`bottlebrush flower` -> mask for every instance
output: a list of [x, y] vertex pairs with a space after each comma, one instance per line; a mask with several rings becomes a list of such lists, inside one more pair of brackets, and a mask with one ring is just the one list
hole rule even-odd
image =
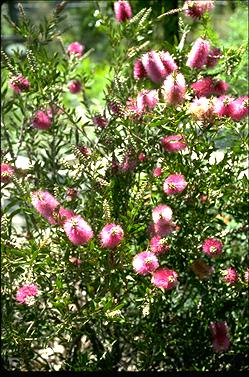
[[172, 214], [173, 214], [172, 210], [169, 206], [162, 204], [159, 205], [152, 209], [152, 218], [154, 222], [155, 223], [166, 222], [170, 222], [172, 218]]
[[34, 284], [24, 284], [24, 285], [20, 287], [17, 291], [16, 296], [16, 300], [21, 303], [29, 305], [33, 303], [33, 301], [29, 299], [36, 297], [38, 294], [38, 287]]
[[102, 247], [112, 249], [116, 247], [122, 240], [124, 236], [123, 228], [119, 225], [117, 225], [112, 223], [104, 226], [99, 235]]
[[69, 56], [72, 55], [74, 55], [80, 58], [83, 55], [84, 51], [84, 46], [78, 42], [74, 42], [70, 44], [67, 49], [67, 52]]
[[211, 257], [215, 257], [219, 256], [222, 252], [222, 246], [223, 248], [222, 242], [214, 238], [208, 238], [203, 242], [202, 246], [203, 252], [207, 255]]
[[235, 268], [230, 267], [223, 271], [222, 270], [223, 279], [226, 283], [231, 284], [231, 285], [236, 283], [238, 279], [238, 274]]
[[85, 156], [90, 156], [92, 153], [91, 149], [85, 146], [79, 146], [77, 147], [80, 152]]
[[138, 159], [140, 162], [144, 162], [146, 159], [146, 155], [142, 152], [141, 152], [138, 157]]
[[214, 7], [214, 1], [202, 0], [201, 1], [195, 0], [189, 0], [185, 1], [183, 9], [186, 16], [190, 16], [191, 17], [195, 20], [197, 20], [201, 18], [205, 12], [212, 10]]
[[152, 276], [151, 283], [157, 287], [160, 288], [162, 288], [167, 290], [171, 289], [176, 286], [177, 282], [178, 275], [176, 272], [176, 271], [165, 268], [163, 268], [155, 271]]
[[159, 266], [158, 260], [154, 253], [149, 252], [145, 251], [135, 255], [132, 262], [133, 268], [138, 274], [142, 275], [146, 275], [156, 270]]
[[114, 7], [115, 17], [118, 22], [123, 22], [131, 18], [132, 16], [132, 10], [130, 5], [129, 2], [125, 1], [117, 1], [114, 3]]
[[231, 105], [234, 100], [234, 98], [229, 96], [222, 96], [215, 99], [213, 109], [214, 114], [217, 114], [218, 117], [230, 117], [231, 115], [231, 109], [232, 109]]
[[89, 242], [93, 237], [93, 233], [92, 229], [88, 223], [80, 216], [79, 215], [75, 215], [65, 221], [63, 225], [64, 230], [67, 236], [72, 243], [77, 246], [78, 245], [83, 245]]
[[218, 322], [211, 322], [209, 326], [212, 336], [212, 341], [213, 347], [216, 352], [222, 352], [227, 351], [230, 345], [230, 341], [229, 339], [227, 322], [225, 321], [222, 321]]
[[195, 42], [188, 56], [188, 58], [186, 64], [188, 67], [193, 68], [201, 69], [207, 62], [208, 55], [210, 47], [210, 43], [208, 41], [201, 38], [198, 38]]
[[172, 174], [174, 175], [170, 175], [165, 181], [163, 185], [163, 191], [168, 195], [173, 195], [181, 192], [186, 188], [187, 184], [184, 175], [178, 174]]
[[176, 105], [182, 103], [185, 97], [186, 89], [185, 84], [185, 80], [184, 76], [180, 73], [173, 72], [173, 73], [168, 76], [167, 77], [163, 84], [162, 89], [162, 94], [165, 101], [167, 103], [171, 105]]
[[212, 68], [216, 66], [218, 62], [222, 55], [221, 50], [218, 48], [213, 48], [213, 49], [209, 51], [206, 64], [207, 68]]
[[9, 165], [10, 164], [2, 163], [1, 166], [1, 183], [9, 183], [11, 180], [14, 173], [14, 168]]
[[214, 271], [214, 269], [215, 268], [211, 267], [202, 260], [200, 259], [198, 259], [192, 263], [191, 268], [195, 274], [200, 278], [198, 279], [205, 279], [210, 277]]
[[178, 68], [178, 67], [173, 58], [168, 51], [160, 51], [159, 54], [161, 60], [163, 64], [165, 69], [166, 69], [166, 75], [168, 75], [172, 73], [172, 72], [177, 70]]
[[56, 221], [61, 225], [62, 225], [66, 222], [64, 221], [71, 219], [73, 216], [77, 216], [76, 215], [72, 210], [65, 209], [67, 208], [60, 207], [58, 212], [59, 213], [54, 215]]
[[78, 80], [73, 80], [69, 82], [68, 87], [69, 91], [73, 94], [77, 94], [77, 93], [81, 92], [82, 88], [81, 82]]
[[200, 97], [199, 99], [195, 99], [190, 103], [188, 111], [192, 116], [194, 119], [202, 121], [207, 121], [211, 123], [213, 122], [214, 116], [214, 108], [213, 101], [205, 97]]
[[120, 165], [119, 163], [118, 169], [119, 171], [124, 172], [132, 171], [136, 168], [137, 164], [137, 160], [135, 160], [132, 156], [130, 151], [128, 151], [124, 157], [123, 161]]
[[158, 94], [157, 90], [143, 90], [139, 93], [138, 93], [136, 101], [138, 113], [140, 113], [140, 114], [149, 110], [152, 110], [157, 104], [159, 99], [158, 98]]
[[112, 100], [108, 102], [108, 108], [111, 113], [115, 115], [122, 115], [123, 111], [122, 105], [120, 101], [114, 100]]
[[156, 83], [160, 83], [166, 77], [167, 73], [167, 72], [160, 58], [159, 52], [152, 51], [142, 55], [141, 60], [145, 70], [148, 76], [152, 81]]
[[141, 60], [142, 59], [137, 59], [134, 64], [134, 66], [133, 75], [135, 80], [141, 79], [146, 77], [147, 75], [146, 71]]
[[150, 237], [158, 236], [163, 237], [167, 236], [176, 230], [176, 224], [170, 221], [171, 222], [163, 221], [162, 220], [159, 222], [150, 224], [149, 227], [149, 233]]
[[207, 97], [211, 95], [216, 95], [220, 96], [225, 94], [228, 90], [229, 86], [225, 81], [221, 80], [215, 80], [210, 77], [206, 77], [192, 84], [191, 87], [194, 91], [195, 94], [199, 97]]
[[229, 114], [231, 118], [235, 121], [239, 121], [248, 115], [249, 107], [249, 105], [248, 96], [242, 96], [231, 102], [229, 106]]
[[161, 139], [160, 140], [164, 149], [169, 153], [176, 152], [180, 151], [186, 148], [187, 144], [186, 144], [184, 135], [180, 134], [176, 135], [172, 135], [165, 137]]
[[31, 121], [32, 126], [38, 129], [46, 130], [50, 128], [52, 125], [52, 115], [47, 112], [39, 110], [39, 111], [36, 112], [32, 120]]
[[154, 236], [150, 241], [150, 248], [151, 252], [157, 255], [160, 254], [164, 253], [169, 251], [170, 248], [167, 242], [166, 238], [162, 238], [159, 236]]
[[108, 120], [103, 116], [99, 114], [95, 115], [92, 119], [93, 123], [97, 126], [103, 129], [108, 125]]
[[42, 216], [47, 219], [49, 223], [53, 225], [57, 223], [55, 219], [54, 218], [54, 212], [57, 207], [59, 207], [60, 203], [55, 199], [53, 195], [46, 191], [38, 191], [34, 192], [31, 192], [31, 203], [40, 214]]
[[152, 173], [154, 177], [158, 177], [162, 175], [162, 168], [158, 166], [154, 168]]
[[28, 79], [24, 77], [20, 74], [18, 76], [12, 77], [9, 83], [10, 88], [14, 90], [18, 94], [24, 91], [25, 91], [29, 90], [30, 86], [30, 83]]

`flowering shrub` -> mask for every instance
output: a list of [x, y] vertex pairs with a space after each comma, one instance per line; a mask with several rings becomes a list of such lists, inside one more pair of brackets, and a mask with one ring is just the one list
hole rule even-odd
[[[91, 52], [83, 41], [74, 41], [66, 47], [59, 32], [66, 2], [58, 4], [51, 15], [40, 26], [32, 25], [19, 4], [20, 20], [18, 26], [10, 22], [16, 33], [22, 36], [27, 47], [26, 56], [2, 54], [2, 145], [1, 180], [3, 205], [2, 212], [2, 356], [6, 370], [116, 371], [120, 370], [157, 371], [188, 371], [245, 370], [248, 348], [248, 266], [246, 238], [248, 215], [247, 131], [248, 97], [229, 86], [229, 77], [237, 73], [243, 50], [227, 49], [217, 42], [210, 20], [215, 1], [185, 1], [179, 12], [181, 41], [171, 46], [158, 39], [156, 46], [150, 43], [152, 28], [165, 17], [171, 17], [171, 11], [153, 19], [150, 8], [133, 15], [132, 2], [116, 1], [107, 13], [98, 12], [101, 30], [108, 36], [112, 50], [108, 80], [103, 96], [103, 105], [97, 107], [90, 93], [94, 75], [85, 68], [87, 59], [91, 62]], [[195, 24], [199, 26], [197, 39], [190, 42], [185, 38]], [[80, 103], [77, 107], [65, 98], [70, 95]], [[226, 81], [219, 79], [220, 72], [229, 72]], [[21, 229], [14, 224], [17, 214], [22, 221]], [[58, 49], [56, 53], [51, 47], [55, 41]], [[19, 163], [21, 157], [27, 162], [26, 166]], [[51, 350], [44, 357], [44, 349]]]

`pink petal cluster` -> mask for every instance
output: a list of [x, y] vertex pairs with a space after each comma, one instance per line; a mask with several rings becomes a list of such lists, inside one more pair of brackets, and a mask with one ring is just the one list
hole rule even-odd
[[154, 177], [158, 177], [162, 175], [163, 171], [162, 173], [162, 168], [158, 166], [156, 166], [153, 170], [153, 172], [152, 173]]
[[137, 80], [148, 76], [153, 82], [158, 83], [162, 82], [167, 76], [178, 68], [174, 60], [170, 54], [166, 51], [162, 51], [158, 52], [154, 51], [150, 51], [150, 52], [143, 54], [141, 58], [137, 59], [134, 66], [134, 72], [133, 70], [134, 78]]
[[156, 236], [164, 237], [170, 234], [174, 231], [176, 230], [176, 224], [170, 221], [171, 222], [166, 222], [160, 221], [162, 222], [154, 223], [150, 224], [149, 229], [149, 233], [151, 237]]
[[220, 96], [225, 94], [228, 90], [229, 86], [225, 81], [221, 80], [215, 80], [211, 78], [213, 77], [206, 77], [200, 80], [199, 80], [191, 85], [191, 87], [194, 91], [195, 94], [199, 97], [207, 97], [211, 95], [218, 95]]
[[138, 155], [138, 159], [140, 162], [144, 162], [146, 159], [146, 155], [142, 152]]
[[154, 253], [149, 252], [145, 251], [146, 252], [137, 253], [139, 254], [135, 255], [132, 262], [134, 270], [139, 274], [142, 275], [146, 275], [156, 270], [159, 266], [158, 260]]
[[171, 289], [176, 286], [177, 282], [178, 275], [176, 272], [176, 271], [165, 268], [163, 268], [155, 271], [152, 276], [151, 283], [157, 287], [160, 288], [168, 290]]
[[54, 197], [53, 195], [46, 191], [38, 191], [34, 192], [31, 192], [31, 200], [32, 204], [40, 214], [41, 215], [48, 220], [50, 224], [54, 225], [57, 223], [54, 217], [54, 211], [58, 208], [59, 208], [60, 204]]
[[236, 99], [230, 103], [230, 117], [235, 121], [239, 121], [245, 117], [248, 116], [249, 109], [249, 105], [248, 96], [243, 96]]
[[226, 321], [222, 321], [218, 322], [211, 322], [209, 326], [212, 336], [212, 341], [213, 347], [216, 352], [222, 352], [227, 351], [230, 345], [230, 342], [228, 332], [228, 327]]
[[209, 53], [210, 45], [209, 41], [205, 40], [201, 38], [198, 38], [195, 42], [188, 56], [188, 58], [186, 64], [188, 67], [193, 68], [201, 69], [207, 62], [208, 55]]
[[63, 207], [60, 207], [58, 213], [56, 217], [54, 214], [55, 219], [57, 220], [58, 224], [63, 225], [65, 222], [66, 221], [70, 219], [74, 216], [76, 216], [76, 214], [71, 210], [69, 210]]
[[222, 245], [221, 241], [218, 240], [214, 238], [208, 238], [203, 242], [202, 246], [203, 252], [210, 257], [215, 257], [219, 256], [222, 252], [223, 245]]
[[170, 175], [165, 181], [163, 185], [163, 191], [168, 195], [173, 195], [179, 193], [180, 193], [186, 188], [187, 184], [184, 175], [180, 174], [172, 174], [174, 175]]
[[162, 238], [158, 235], [153, 237], [152, 238], [150, 241], [150, 248], [151, 252], [157, 255], [167, 252], [171, 249], [170, 248], [167, 242], [166, 238]]
[[8, 164], [4, 163], [2, 163], [1, 166], [1, 183], [9, 183], [11, 180], [14, 173], [14, 168]]
[[99, 235], [102, 247], [105, 248], [113, 249], [120, 244], [124, 236], [124, 232], [121, 226], [113, 223], [104, 226]]
[[130, 5], [128, 1], [123, 1], [119, 0], [121, 1], [117, 1], [114, 3], [114, 7], [115, 17], [118, 22], [123, 22], [131, 18], [132, 16], [132, 10]]
[[45, 130], [49, 129], [52, 125], [52, 116], [51, 111], [46, 111], [38, 110], [31, 121], [32, 126], [38, 129]]
[[72, 55], [74, 55], [80, 58], [83, 55], [84, 51], [84, 46], [78, 42], [74, 42], [70, 44], [67, 49], [67, 52], [69, 56]]
[[184, 100], [186, 91], [185, 80], [183, 74], [174, 72], [172, 74], [168, 75], [163, 84], [162, 89], [162, 94], [164, 99], [166, 103], [172, 105], [176, 105], [182, 103]]
[[133, 158], [131, 153], [128, 151], [125, 155], [123, 160], [122, 163], [117, 165], [117, 167], [118, 171], [122, 172], [122, 173], [130, 171], [134, 171], [137, 165], [137, 160]]
[[69, 82], [68, 87], [69, 91], [73, 94], [76, 94], [81, 92], [82, 88], [81, 82], [78, 80], [73, 80]]
[[234, 100], [234, 98], [230, 96], [221, 96], [217, 98], [216, 98], [214, 102], [214, 106], [213, 111], [218, 117], [230, 117], [231, 115], [231, 105]]
[[152, 209], [152, 218], [154, 223], [167, 222], [167, 223], [171, 221], [173, 212], [172, 213], [172, 209], [168, 206], [163, 204], [161, 204]]
[[205, 97], [201, 97], [195, 99], [190, 103], [188, 111], [192, 116], [195, 119], [201, 121], [207, 121], [211, 123], [213, 122], [214, 118], [214, 107], [213, 102], [212, 100]]
[[212, 10], [214, 7], [214, 1], [204, 0], [188, 0], [184, 2], [184, 7], [183, 7], [185, 15], [192, 17], [195, 20], [197, 20], [201, 18], [205, 12]]
[[25, 91], [29, 90], [30, 86], [30, 83], [28, 79], [24, 77], [20, 74], [19, 75], [12, 78], [9, 82], [10, 87], [14, 90], [14, 92], [18, 93], [18, 94], [24, 91]]
[[235, 268], [231, 267], [223, 271], [222, 270], [223, 279], [226, 283], [231, 284], [231, 285], [236, 283], [238, 280], [238, 274]]
[[143, 90], [139, 93], [138, 93], [136, 101], [137, 111], [138, 114], [141, 114], [145, 112], [153, 109], [157, 104], [159, 100], [158, 97], [158, 91], [156, 90]]
[[28, 304], [29, 302], [29, 298], [34, 297], [36, 297], [38, 294], [38, 287], [34, 284], [25, 284], [17, 290], [16, 296], [16, 300], [19, 302], [23, 304]]
[[178, 135], [172, 135], [165, 137], [161, 139], [160, 140], [164, 149], [169, 153], [176, 152], [180, 151], [186, 148], [187, 144], [186, 144], [184, 135], [180, 134], [176, 134]]
[[92, 119], [93, 123], [97, 126], [103, 129], [108, 125], [108, 121], [106, 117], [99, 114], [95, 115]]
[[75, 216], [70, 217], [64, 221], [63, 226], [63, 228], [67, 236], [72, 243], [77, 246], [79, 245], [83, 245], [89, 242], [93, 237], [93, 233], [92, 229], [88, 223], [80, 216], [79, 215], [75, 215]]

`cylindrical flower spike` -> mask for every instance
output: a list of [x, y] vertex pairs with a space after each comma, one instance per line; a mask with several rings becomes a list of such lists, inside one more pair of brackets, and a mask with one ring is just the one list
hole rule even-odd
[[184, 175], [180, 174], [172, 174], [174, 175], [170, 175], [165, 181], [163, 185], [163, 191], [168, 195], [173, 195], [179, 193], [180, 193], [186, 188], [187, 184]]
[[210, 11], [214, 8], [214, 1], [204, 0], [188, 0], [184, 2], [184, 7], [183, 7], [185, 15], [192, 17], [195, 20], [197, 20], [201, 18], [205, 12]]
[[221, 321], [219, 322], [211, 322], [209, 326], [212, 336], [212, 341], [213, 347], [216, 352], [222, 352], [227, 351], [230, 345], [230, 342], [228, 332], [228, 327], [226, 322], [225, 321]]
[[179, 134], [177, 135], [172, 135], [165, 137], [160, 140], [164, 149], [169, 153], [177, 152], [182, 150], [186, 148], [187, 144], [186, 144], [184, 135]]
[[115, 17], [118, 22], [123, 22], [131, 18], [132, 16], [132, 10], [130, 5], [128, 1], [117, 1], [114, 3], [114, 7]]
[[158, 260], [154, 253], [149, 252], [145, 251], [138, 254], [134, 257], [132, 262], [134, 270], [139, 274], [142, 275], [146, 275], [156, 270], [159, 266]]
[[83, 245], [89, 242], [93, 237], [93, 233], [92, 229], [88, 223], [81, 217], [81, 216], [78, 215], [70, 217], [63, 223], [63, 227], [66, 234], [69, 239], [73, 244], [77, 246], [79, 245]]
[[67, 49], [67, 52], [69, 56], [72, 55], [74, 55], [78, 57], [79, 58], [83, 55], [84, 51], [84, 46], [78, 42], [74, 42], [70, 44]]
[[175, 72], [166, 77], [162, 87], [162, 94], [164, 98], [165, 102], [171, 105], [176, 105], [182, 103], [185, 97], [186, 89], [185, 84], [185, 80], [184, 76], [180, 73]]
[[201, 38], [198, 38], [195, 42], [188, 56], [187, 60], [186, 65], [191, 68], [201, 69], [207, 62], [208, 55], [210, 47], [210, 43], [208, 41]]
[[121, 226], [112, 223], [104, 226], [99, 235], [102, 247], [105, 248], [113, 249], [120, 244], [124, 236], [124, 232]]
[[9, 165], [10, 164], [2, 163], [1, 166], [1, 183], [9, 183], [11, 180], [14, 173], [14, 168]]
[[176, 286], [177, 282], [178, 275], [176, 272], [176, 271], [165, 268], [163, 268], [155, 271], [152, 276], [151, 283], [157, 287], [160, 288], [168, 290], [171, 289]]
[[222, 252], [223, 245], [222, 245], [221, 241], [218, 240], [214, 238], [208, 238], [203, 242], [202, 246], [203, 252], [210, 257], [215, 257], [219, 256]]

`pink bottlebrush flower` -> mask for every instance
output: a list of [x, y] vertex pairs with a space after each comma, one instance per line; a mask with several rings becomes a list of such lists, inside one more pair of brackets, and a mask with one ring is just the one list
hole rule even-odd
[[214, 269], [215, 268], [211, 267], [202, 260], [200, 259], [198, 259], [192, 263], [191, 268], [196, 275], [197, 275], [199, 279], [205, 279], [210, 277], [214, 271]]
[[25, 284], [17, 290], [16, 296], [16, 300], [21, 303], [24, 304], [30, 304], [30, 298], [36, 297], [38, 294], [38, 287], [34, 284]]
[[67, 236], [72, 243], [77, 246], [79, 245], [83, 245], [89, 242], [93, 237], [93, 233], [92, 229], [88, 223], [80, 216], [79, 215], [75, 215], [65, 221], [63, 225], [64, 230]]
[[230, 267], [223, 271], [222, 270], [223, 279], [226, 283], [231, 284], [231, 285], [236, 283], [238, 279], [238, 274], [235, 268]]
[[249, 268], [247, 268], [244, 273], [244, 279], [246, 283], [249, 283]]
[[165, 268], [163, 268], [155, 271], [152, 276], [151, 283], [157, 287], [160, 288], [168, 290], [171, 289], [176, 286], [177, 282], [178, 275], [176, 272], [176, 271]]
[[190, 16], [191, 17], [195, 20], [197, 20], [201, 18], [205, 12], [212, 10], [214, 7], [214, 1], [204, 0], [199, 1], [197, 0], [189, 0], [185, 1], [183, 9], [186, 16]]
[[78, 80], [73, 80], [69, 82], [68, 87], [69, 91], [73, 94], [76, 94], [81, 92], [82, 88], [81, 82]]
[[214, 108], [213, 101], [205, 97], [201, 97], [198, 99], [194, 99], [192, 103], [190, 103], [188, 111], [192, 116], [194, 119], [202, 121], [207, 121], [211, 123], [213, 122], [214, 116]]
[[184, 76], [180, 73], [173, 72], [173, 73], [168, 76], [167, 77], [163, 84], [162, 89], [162, 94], [166, 103], [173, 105], [176, 105], [182, 103], [185, 97], [186, 89], [185, 84], [185, 80]]
[[29, 90], [30, 86], [30, 83], [28, 79], [24, 77], [20, 74], [19, 75], [12, 78], [11, 79], [9, 82], [10, 87], [14, 90], [14, 92], [18, 93], [18, 94], [24, 91], [25, 91]]
[[147, 77], [147, 74], [142, 62], [141, 59], [137, 59], [134, 64], [134, 68], [133, 73], [134, 79], [137, 80]]
[[159, 53], [155, 52], [154, 50], [143, 55], [141, 58], [142, 63], [148, 76], [152, 81], [156, 83], [160, 83], [166, 77], [167, 73], [167, 72], [164, 66], [160, 57]]
[[149, 228], [149, 232], [151, 237], [156, 236], [164, 237], [167, 236], [176, 230], [176, 224], [170, 221], [171, 222], [160, 220], [162, 221], [160, 221], [156, 223], [150, 224]]
[[51, 113], [39, 110], [39, 111], [36, 112], [31, 122], [32, 126], [38, 129], [45, 130], [49, 129], [52, 125], [52, 118]]
[[227, 351], [230, 345], [230, 342], [228, 332], [228, 327], [226, 322], [225, 321], [221, 321], [219, 322], [211, 322], [209, 326], [212, 336], [212, 341], [213, 347], [216, 352], [222, 352]]
[[79, 146], [77, 147], [80, 152], [85, 156], [90, 156], [92, 153], [91, 149], [85, 146]]
[[115, 17], [118, 22], [123, 22], [131, 18], [132, 16], [132, 10], [130, 5], [128, 1], [117, 1], [114, 3], [114, 7]]
[[165, 222], [169, 223], [171, 221], [173, 212], [171, 208], [169, 206], [162, 204], [161, 204], [152, 209], [152, 218], [154, 223], [158, 223]]
[[215, 257], [219, 256], [222, 252], [222, 246], [223, 248], [222, 242], [214, 238], [208, 238], [203, 242], [202, 246], [203, 252], [207, 255], [211, 257]]
[[166, 69], [166, 74], [168, 75], [172, 73], [172, 72], [177, 70], [178, 68], [178, 67], [173, 58], [168, 51], [162, 51], [158, 53], [163, 64], [165, 69]]
[[71, 256], [69, 256], [69, 261], [75, 265], [78, 266], [83, 262], [81, 260], [75, 257]]
[[242, 96], [231, 102], [229, 106], [229, 114], [231, 118], [235, 121], [239, 121], [245, 117], [248, 116], [249, 109], [249, 105], [248, 96]]
[[125, 172], [132, 171], [136, 168], [137, 164], [137, 161], [134, 159], [132, 157], [129, 151], [125, 156], [123, 162], [119, 165], [119, 169], [121, 172]]
[[186, 144], [184, 135], [180, 134], [176, 135], [172, 135], [165, 137], [161, 139], [160, 140], [164, 149], [169, 153], [176, 152], [180, 151], [186, 148], [187, 144]]
[[200, 97], [207, 97], [211, 95], [220, 95], [218, 96], [224, 95], [227, 91], [229, 87], [227, 83], [222, 80], [215, 80], [210, 77], [206, 77], [192, 84], [191, 87], [194, 91], [197, 96]]
[[150, 241], [150, 248], [151, 252], [157, 255], [157, 254], [161, 254], [169, 251], [170, 248], [167, 242], [166, 238], [162, 238], [159, 236], [154, 236]]
[[210, 43], [208, 41], [201, 38], [198, 38], [195, 42], [188, 56], [188, 58], [186, 63], [187, 67], [200, 69], [207, 63], [207, 59], [210, 47]]
[[146, 159], [146, 155], [142, 152], [141, 152], [138, 157], [138, 159], [140, 162], [144, 162]]
[[58, 223], [58, 224], [63, 225], [65, 222], [66, 221], [70, 219], [74, 216], [76, 216], [76, 214], [71, 210], [65, 209], [67, 208], [60, 207], [58, 213], [54, 215], [55, 219]]
[[67, 49], [67, 52], [69, 56], [72, 55], [74, 55], [80, 58], [83, 55], [84, 51], [84, 46], [78, 42], [74, 42], [70, 44]]
[[54, 219], [54, 212], [56, 209], [60, 204], [54, 197], [53, 195], [46, 191], [37, 191], [35, 192], [31, 192], [31, 203], [40, 214], [41, 215], [48, 220], [50, 224], [54, 225], [58, 222]]
[[152, 173], [154, 177], [158, 177], [162, 175], [163, 171], [162, 173], [162, 168], [158, 166], [154, 168]]
[[163, 185], [163, 191], [168, 195], [173, 195], [181, 192], [186, 188], [187, 184], [184, 175], [178, 174], [172, 174], [174, 175], [170, 175], [165, 181]]
[[112, 223], [104, 226], [99, 235], [102, 247], [112, 249], [116, 247], [122, 240], [124, 236], [124, 232], [121, 226]]
[[1, 183], [9, 183], [11, 180], [14, 173], [14, 168], [9, 165], [10, 164], [2, 163], [1, 166]]
[[218, 62], [222, 55], [221, 50], [218, 48], [213, 48], [213, 49], [209, 51], [206, 64], [207, 68], [212, 68], [216, 66]]
[[159, 99], [158, 98], [158, 94], [157, 90], [144, 90], [139, 93], [138, 94], [136, 102], [138, 113], [140, 114], [149, 110], [152, 110], [157, 104]]
[[93, 123], [97, 126], [103, 129], [108, 125], [108, 120], [103, 116], [99, 114], [95, 115], [92, 119]]
[[115, 115], [122, 115], [123, 111], [122, 105], [120, 101], [114, 100], [112, 100], [108, 102], [108, 108], [111, 113]]
[[134, 270], [139, 274], [142, 275], [146, 275], [156, 270], [159, 266], [158, 260], [154, 253], [149, 252], [145, 251], [135, 255], [132, 262]]
[[232, 108], [231, 105], [234, 99], [233, 97], [227, 96], [223, 96], [216, 98], [214, 102], [213, 111], [219, 118], [222, 117], [230, 117]]

